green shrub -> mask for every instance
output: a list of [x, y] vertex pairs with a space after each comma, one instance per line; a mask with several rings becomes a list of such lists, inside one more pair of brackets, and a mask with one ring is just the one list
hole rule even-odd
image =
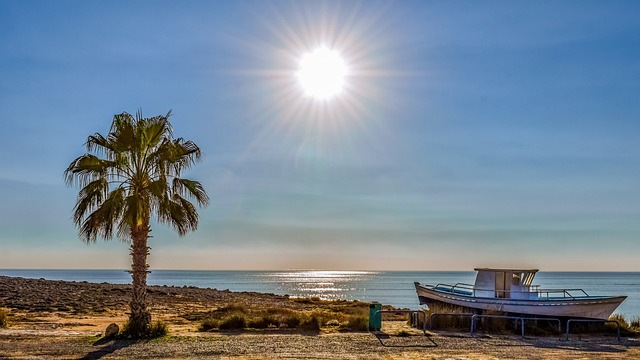
[[299, 327], [302, 321], [299, 315], [292, 314], [284, 318], [282, 322], [284, 324], [289, 328], [295, 328]]
[[[516, 330], [515, 324], [515, 320], [506, 318], [494, 317], [490, 316], [506, 316], [507, 314], [497, 311], [484, 311], [482, 315], [487, 315], [487, 317], [479, 318], [476, 321], [476, 330], [488, 332], [493, 333], [512, 333]], [[516, 329], [520, 329], [519, 327]]]
[[249, 310], [242, 305], [236, 304], [232, 304], [215, 310], [216, 313], [228, 313], [239, 312], [244, 314], [249, 312]]
[[219, 330], [238, 330], [246, 328], [246, 320], [244, 316], [238, 314], [234, 314], [222, 320], [219, 325]]
[[348, 306], [336, 307], [334, 311], [349, 315], [364, 315], [368, 316], [369, 310], [369, 309], [368, 305], [360, 305], [360, 303], [356, 304], [351, 304]]
[[[269, 308], [265, 310], [261, 310], [251, 311], [247, 309], [240, 310], [238, 307], [227, 307], [210, 313], [209, 317], [203, 320], [198, 329], [200, 331], [209, 331], [213, 329], [230, 330], [234, 330], [246, 328], [261, 329], [272, 327], [298, 328], [301, 323], [301, 313], [299, 312], [284, 308]], [[224, 313], [228, 311], [231, 313], [220, 314], [220, 312]]]
[[212, 318], [208, 318], [203, 321], [198, 329], [199, 331], [204, 332], [209, 331], [215, 329], [219, 327], [219, 324], [217, 320]]
[[151, 338], [157, 338], [168, 335], [168, 328], [167, 324], [159, 320], [157, 320], [150, 325], [148, 337]]
[[326, 309], [316, 309], [311, 312], [310, 317], [316, 319], [318, 323], [319, 327], [325, 326], [327, 322], [334, 319], [340, 321], [346, 321], [346, 315], [336, 313], [330, 311]]
[[273, 316], [267, 314], [252, 320], [248, 322], [247, 327], [249, 328], [260, 329], [264, 329], [269, 327], [270, 326], [277, 326], [281, 323]]
[[[637, 316], [628, 321], [623, 315], [619, 314], [613, 314], [608, 320], [618, 321], [620, 328], [621, 334], [631, 335], [635, 335], [640, 334], [640, 320]], [[610, 330], [615, 330], [615, 326], [612, 324], [607, 324], [607, 328]]]
[[[606, 323], [599, 321], [594, 321], [592, 322], [587, 322], [571, 324], [571, 332], [576, 334], [581, 333], [588, 333], [592, 334], [597, 333], [609, 334], [617, 332], [617, 326], [612, 323]], [[622, 335], [633, 335], [637, 334], [633, 326], [633, 319], [630, 323], [622, 314], [613, 314], [608, 320], [618, 322], [620, 331]]]
[[[158, 338], [164, 336], [168, 334], [168, 328], [167, 324], [159, 320], [151, 323], [147, 329], [145, 334], [140, 337], [147, 339], [151, 339]], [[120, 333], [121, 336], [129, 336], [129, 323], [128, 321], [123, 324]]]
[[275, 307], [270, 307], [263, 311], [265, 314], [277, 316], [280, 315], [290, 315], [295, 313], [296, 312], [290, 309]]
[[8, 313], [6, 310], [2, 309], [0, 309], [0, 328], [8, 328], [9, 325], [8, 320]]
[[617, 321], [619, 324], [621, 329], [628, 329], [630, 325], [629, 324], [624, 316], [620, 314], [614, 314], [609, 317], [610, 322], [611, 321]]
[[301, 330], [310, 331], [319, 331], [320, 329], [320, 322], [317, 317], [314, 315], [307, 319], [306, 319], [300, 323], [299, 327]]
[[[473, 310], [445, 304], [430, 304], [429, 309], [426, 314], [427, 321], [433, 320], [433, 324], [429, 324], [435, 329], [470, 329], [471, 316], [459, 316], [464, 313], [472, 314]], [[423, 328], [422, 320], [423, 316], [418, 316], [418, 327]], [[431, 314], [450, 314], [449, 316], [445, 315], [441, 315], [433, 318], [430, 317]]]
[[[210, 331], [214, 329], [226, 330], [253, 329], [279, 328], [296, 329], [303, 331], [318, 331], [324, 326], [336, 328], [341, 331], [368, 331], [368, 308], [359, 303], [343, 302], [337, 303], [321, 308], [296, 310], [282, 307], [271, 307], [264, 309], [246, 307], [238, 305], [231, 305], [207, 313], [206, 317], [202, 317], [198, 331]], [[305, 300], [312, 301], [322, 301], [312, 298]]]
[[368, 331], [369, 324], [369, 320], [367, 316], [363, 316], [353, 315], [354, 316], [350, 316], [347, 322], [347, 328], [352, 331]]

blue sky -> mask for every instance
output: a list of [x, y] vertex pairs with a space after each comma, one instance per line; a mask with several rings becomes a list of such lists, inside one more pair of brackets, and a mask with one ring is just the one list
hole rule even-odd
[[[180, 239], [172, 229], [154, 225], [150, 263], [153, 269], [335, 269], [462, 270], [490, 266], [538, 267], [544, 270], [640, 270], [640, 88], [640, 3], [633, 1], [493, 2], [455, 1], [307, 1], [4, 1], [0, 1], [0, 245], [2, 256], [0, 268], [128, 268], [128, 245], [118, 240], [85, 245], [79, 239], [70, 217], [78, 189], [66, 187], [61, 176], [68, 163], [82, 152], [87, 135], [107, 132], [114, 113], [142, 111], [149, 116], [173, 111], [172, 122], [176, 135], [195, 141], [206, 155], [187, 175], [202, 182], [213, 200], [202, 212], [199, 230]], [[344, 93], [323, 102], [305, 96], [294, 75], [302, 55], [323, 45], [341, 52], [348, 69]]]

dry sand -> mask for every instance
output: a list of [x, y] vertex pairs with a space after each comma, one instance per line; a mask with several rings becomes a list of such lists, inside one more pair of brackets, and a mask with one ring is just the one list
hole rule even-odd
[[[257, 359], [534, 359], [640, 359], [640, 341], [624, 338], [620, 344], [614, 336], [587, 336], [573, 335], [568, 342], [554, 337], [529, 337], [485, 335], [472, 337], [467, 333], [429, 332], [426, 337], [421, 331], [408, 328], [405, 321], [384, 321], [381, 333], [341, 333], [326, 328], [317, 334], [275, 329], [258, 331], [201, 333], [196, 331], [199, 324], [198, 315], [231, 303], [252, 306], [278, 306], [299, 309], [327, 306], [321, 302], [304, 303], [292, 301], [286, 297], [266, 294], [238, 293], [208, 289], [169, 287], [149, 287], [153, 318], [164, 320], [169, 325], [170, 335], [160, 339], [144, 341], [122, 340], [105, 340], [100, 337], [108, 324], [114, 322], [122, 324], [126, 319], [129, 286], [125, 285], [97, 284], [0, 277], [0, 308], [8, 309], [10, 323], [9, 329], [0, 329], [0, 359], [201, 359], [210, 358]], [[398, 336], [403, 331], [411, 336]]]

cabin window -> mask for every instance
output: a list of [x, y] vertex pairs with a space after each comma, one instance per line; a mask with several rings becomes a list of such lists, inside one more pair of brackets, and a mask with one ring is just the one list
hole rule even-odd
[[523, 277], [523, 286], [530, 286], [532, 282], [535, 275], [536, 274], [532, 272], [530, 273], [524, 273], [522, 274], [526, 276]]
[[521, 279], [521, 274], [517, 274], [516, 273], [512, 274], [512, 285], [514, 285], [518, 286], [522, 283], [520, 281]]

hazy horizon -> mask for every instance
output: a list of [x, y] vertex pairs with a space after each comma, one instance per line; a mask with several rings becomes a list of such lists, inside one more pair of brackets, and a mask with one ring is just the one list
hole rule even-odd
[[[153, 223], [149, 262], [151, 269], [218, 270], [260, 269], [447, 270], [470, 271], [475, 267], [537, 268], [543, 271], [640, 271], [640, 37], [639, 2], [564, 1], [560, 2], [313, 1], [215, 2], [138, 1], [134, 2], [47, 1], [0, 1], [0, 124], [0, 268], [129, 268], [129, 245], [117, 239], [85, 246], [78, 237], [71, 217], [78, 190], [64, 186], [63, 171], [84, 149], [86, 138], [96, 132], [107, 135], [114, 114], [124, 112], [153, 116], [171, 111], [175, 136], [194, 141], [205, 154], [186, 176], [202, 182], [212, 204], [201, 210], [199, 230], [181, 238], [172, 229]], [[323, 46], [339, 52], [347, 69], [343, 92], [324, 100], [308, 97], [296, 76], [303, 56]]]
[[[445, 273], [476, 273], [474, 269], [442, 270], [415, 270], [397, 269], [391, 270], [369, 269], [329, 269], [303, 269], [299, 268], [281, 269], [172, 269], [162, 268], [154, 269], [152, 268], [148, 271], [179, 272], [257, 272], [316, 272], [321, 274], [340, 273], [371, 273], [382, 272], [399, 273], [403, 272], [410, 273], [415, 272], [436, 273], [440, 272]], [[124, 268], [32, 268], [0, 268], [0, 271], [115, 271], [130, 272], [130, 269]], [[592, 271], [586, 270], [559, 270], [539, 269], [541, 273], [640, 273], [640, 271], [610, 270], [596, 270]]]

